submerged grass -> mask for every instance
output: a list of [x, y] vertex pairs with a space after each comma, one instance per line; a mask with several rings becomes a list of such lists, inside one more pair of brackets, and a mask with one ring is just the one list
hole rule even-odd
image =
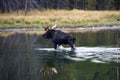
[[34, 10], [32, 11], [31, 11], [25, 16], [23, 11], [14, 12], [8, 13], [0, 14], [0, 28], [13, 27], [39, 27], [48, 26], [56, 24], [61, 27], [61, 26], [65, 27], [82, 26], [105, 26], [120, 25], [120, 11], [92, 11], [76, 10], [46, 10], [44, 11]]

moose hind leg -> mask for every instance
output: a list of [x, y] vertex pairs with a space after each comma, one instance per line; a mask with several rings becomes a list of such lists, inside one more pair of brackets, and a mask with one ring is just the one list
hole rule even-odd
[[72, 50], [75, 50], [75, 45], [73, 44], [69, 44]]
[[70, 46], [72, 50], [76, 50], [75, 49], [74, 41], [70, 39], [68, 42], [68, 43]]

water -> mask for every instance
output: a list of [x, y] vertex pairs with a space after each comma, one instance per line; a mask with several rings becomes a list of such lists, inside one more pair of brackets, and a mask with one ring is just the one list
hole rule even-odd
[[23, 33], [19, 31], [14, 33], [8, 32], [1, 32], [0, 41], [0, 80], [119, 80], [120, 78], [120, 31], [118, 30], [105, 30], [96, 32], [74, 33], [77, 38], [77, 40], [75, 44], [76, 45], [76, 49], [75, 51], [71, 51], [70, 47], [68, 46], [61, 47], [60, 49], [54, 50], [53, 45], [50, 41], [42, 38], [40, 34], [34, 33]]

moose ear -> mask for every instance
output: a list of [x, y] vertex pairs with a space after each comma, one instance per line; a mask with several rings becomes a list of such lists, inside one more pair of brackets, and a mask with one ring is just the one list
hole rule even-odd
[[55, 25], [50, 29], [55, 29], [56, 27], [56, 23]]
[[47, 31], [49, 30], [49, 27], [45, 27], [44, 30]]

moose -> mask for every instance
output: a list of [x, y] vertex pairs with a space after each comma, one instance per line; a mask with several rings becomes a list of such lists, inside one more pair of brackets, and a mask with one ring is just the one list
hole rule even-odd
[[54, 49], [57, 49], [57, 47], [62, 45], [63, 44], [67, 45], [67, 44], [72, 48], [70, 49], [75, 50], [75, 45], [74, 44], [76, 40], [76, 37], [71, 33], [67, 33], [63, 32], [60, 30], [55, 30], [56, 26], [55, 24], [52, 28], [50, 28], [46, 27], [45, 30], [46, 31], [42, 36], [47, 39], [50, 39], [54, 45]]

